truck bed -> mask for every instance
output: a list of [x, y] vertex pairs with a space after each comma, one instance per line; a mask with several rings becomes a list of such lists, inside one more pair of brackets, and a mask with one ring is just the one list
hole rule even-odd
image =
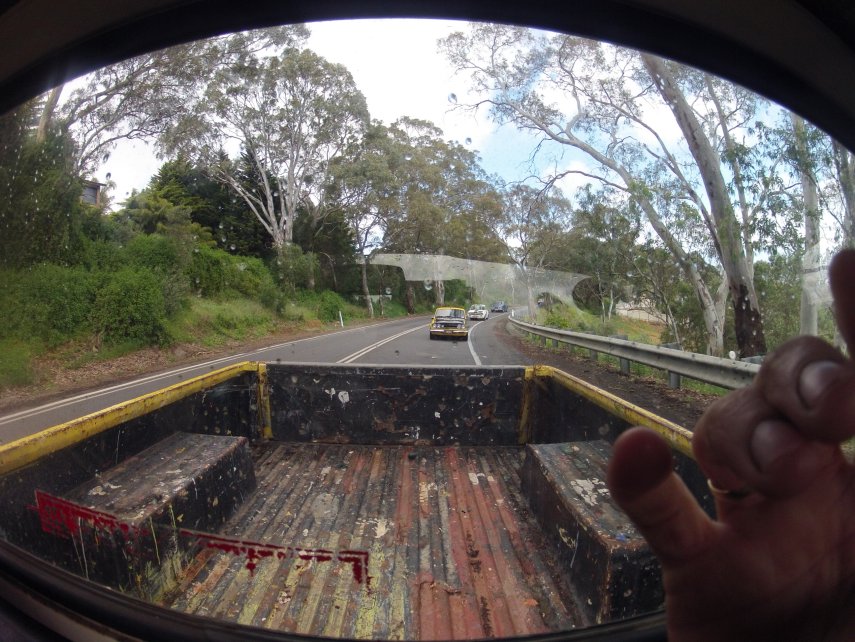
[[302, 634], [361, 639], [468, 639], [515, 636], [564, 630], [584, 624], [556, 559], [521, 492], [519, 471], [525, 455], [522, 447], [487, 447], [371, 446], [263, 441], [252, 446], [258, 488], [215, 536], [201, 536], [199, 549], [178, 587], [164, 599], [164, 604], [177, 610], [255, 626]]

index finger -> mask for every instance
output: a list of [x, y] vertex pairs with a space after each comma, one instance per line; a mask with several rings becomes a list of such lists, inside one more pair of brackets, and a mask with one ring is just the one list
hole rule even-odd
[[839, 443], [855, 433], [855, 365], [827, 343], [815, 337], [799, 337], [782, 345], [763, 364], [752, 386], [759, 391], [766, 403], [797, 429], [805, 438], [830, 443]]

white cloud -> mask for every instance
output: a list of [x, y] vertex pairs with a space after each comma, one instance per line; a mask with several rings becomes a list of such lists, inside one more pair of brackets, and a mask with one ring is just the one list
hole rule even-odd
[[452, 94], [463, 100], [467, 93], [466, 78], [455, 75], [454, 70], [438, 51], [437, 40], [455, 31], [465, 29], [466, 23], [452, 21], [384, 19], [311, 23], [308, 47], [331, 61], [343, 64], [352, 73], [357, 86], [365, 94], [371, 116], [389, 124], [403, 116], [429, 120], [442, 129], [446, 138], [463, 143], [470, 139], [469, 145], [476, 147], [489, 137], [493, 126], [485, 116], [478, 118], [451, 108], [455, 103], [449, 98]]
[[366, 94], [372, 115], [387, 122], [409, 113], [414, 104], [420, 106], [422, 118], [439, 114], [446, 105], [450, 70], [437, 66], [436, 40], [453, 29], [454, 23], [423, 22], [411, 20], [359, 20], [311, 23], [308, 47], [331, 61], [345, 65], [353, 75], [359, 88]]

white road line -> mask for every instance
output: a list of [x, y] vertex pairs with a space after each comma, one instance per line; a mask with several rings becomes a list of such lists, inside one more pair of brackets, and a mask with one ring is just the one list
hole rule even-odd
[[352, 362], [377, 348], [378, 348], [392, 341], [415, 331], [422, 329], [422, 324], [386, 338], [349, 355], [338, 361], [336, 363], [346, 364]]
[[473, 345], [472, 336], [476, 328], [481, 326], [479, 325], [485, 322], [482, 321], [476, 326], [474, 326], [470, 329], [467, 343], [472, 356], [476, 366], [481, 366], [482, 364], [480, 359], [476, 353]]
[[134, 387], [146, 383], [163, 379], [196, 369], [203, 368], [214, 365], [233, 359], [239, 359], [247, 354], [246, 352], [214, 360], [142, 378], [90, 392], [85, 393], [69, 398], [60, 400], [43, 405], [36, 408], [17, 412], [0, 418], [0, 426], [21, 418], [34, 416], [81, 401], [92, 399], [114, 392]]
[[357, 328], [352, 328], [296, 340], [270, 346], [250, 352], [243, 352], [157, 374], [144, 377], [123, 383], [52, 402], [35, 408], [21, 411], [0, 417], [0, 426], [25, 418], [32, 417], [79, 402], [94, 399], [115, 392], [132, 388], [143, 384], [168, 378], [198, 369], [204, 369], [230, 361], [235, 361], [270, 350], [282, 348], [294, 344], [322, 339], [330, 336], [344, 333], [361, 331], [370, 326], [361, 326]]

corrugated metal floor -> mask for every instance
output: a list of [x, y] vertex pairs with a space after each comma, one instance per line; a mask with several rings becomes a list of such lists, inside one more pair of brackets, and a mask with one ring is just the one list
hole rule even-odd
[[468, 639], [511, 636], [569, 629], [578, 623], [552, 555], [520, 492], [519, 473], [523, 449], [483, 447], [388, 447], [281, 443], [254, 446], [259, 487], [220, 534], [240, 540], [241, 546], [210, 546], [201, 550], [170, 606], [182, 611], [297, 633], [359, 639]]

